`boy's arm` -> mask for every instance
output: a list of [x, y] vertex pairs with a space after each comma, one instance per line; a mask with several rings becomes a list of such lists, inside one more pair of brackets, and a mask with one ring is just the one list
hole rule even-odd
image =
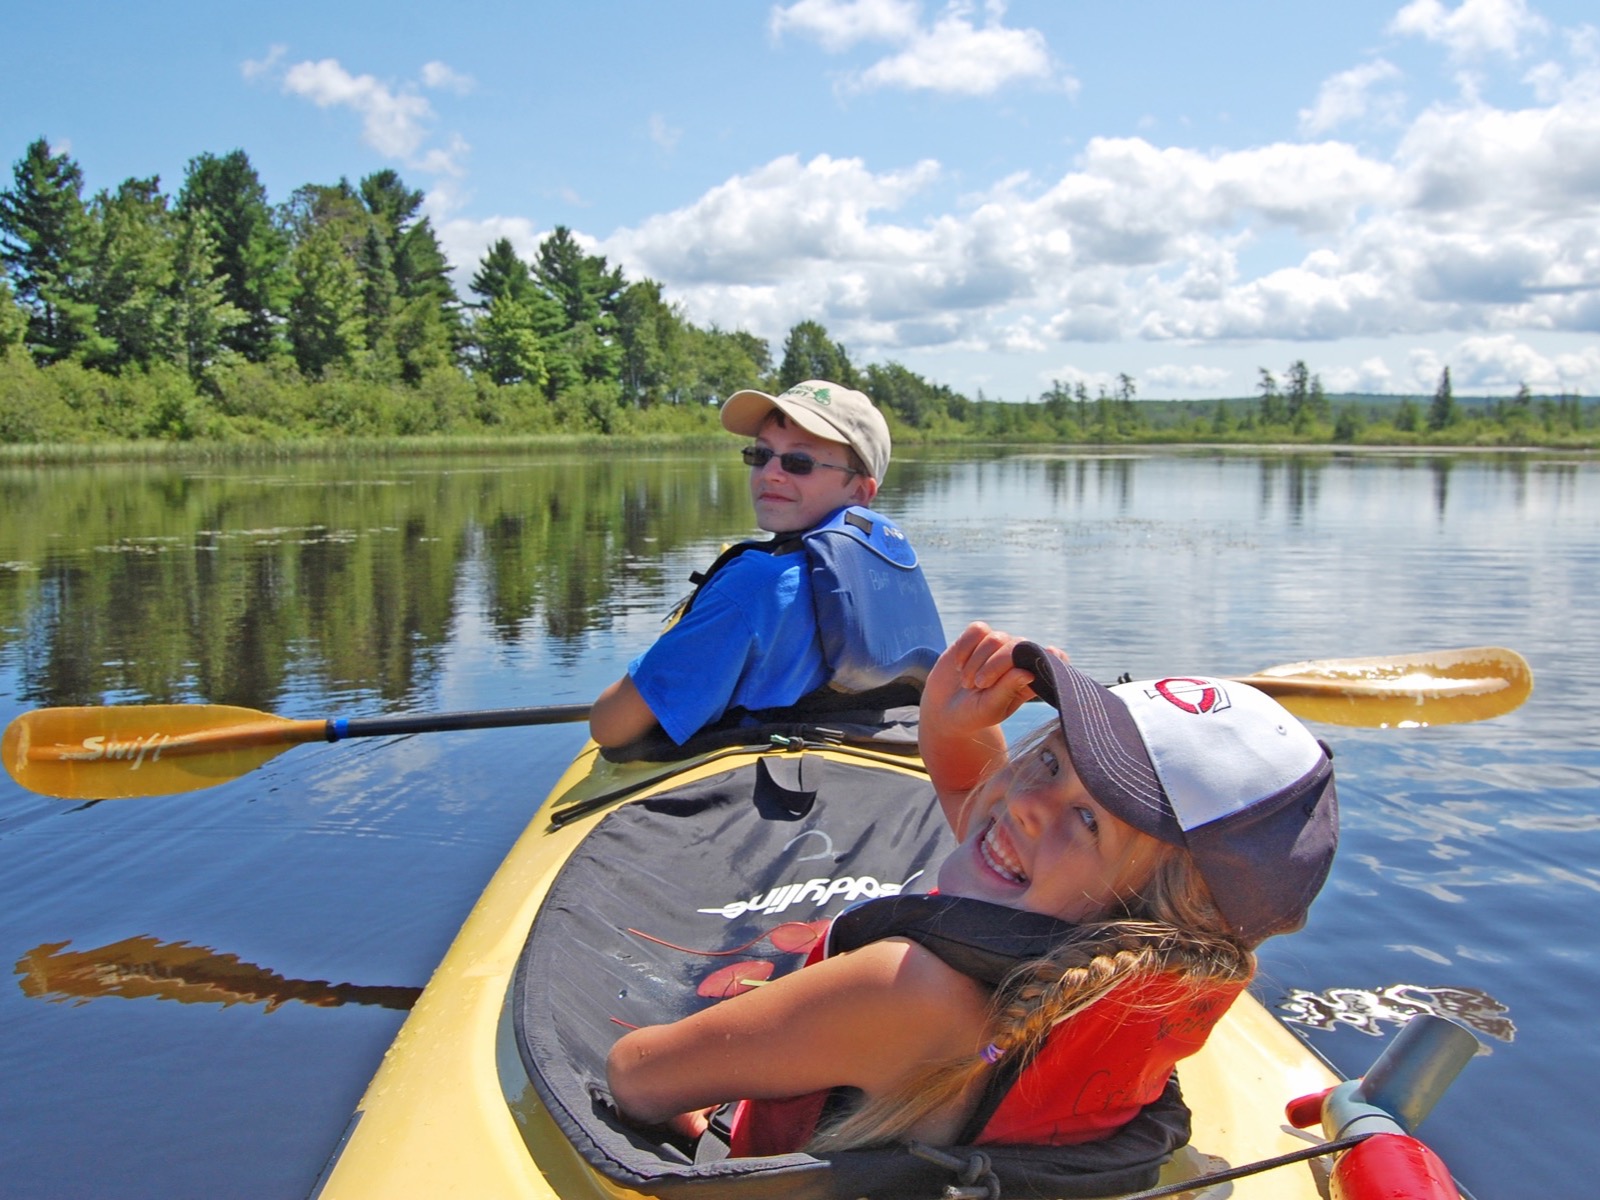
[[590, 715], [590, 733], [595, 742], [602, 747], [617, 747], [631, 742], [653, 729], [658, 724], [655, 715], [641, 695], [629, 675], [625, 675], [602, 692], [592, 705]]
[[919, 746], [947, 819], [958, 838], [964, 837], [972, 822], [985, 814], [966, 811], [972, 789], [1006, 757], [1006, 741], [999, 726], [1033, 696], [1031, 674], [1012, 665], [1012, 649], [1025, 638], [996, 631], [980, 621], [970, 624], [943, 652], [930, 673], [920, 701]]

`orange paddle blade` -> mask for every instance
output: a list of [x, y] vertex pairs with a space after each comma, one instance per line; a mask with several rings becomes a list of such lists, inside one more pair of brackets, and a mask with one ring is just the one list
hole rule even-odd
[[323, 738], [327, 723], [321, 720], [293, 720], [233, 705], [163, 705], [44, 708], [20, 715], [7, 726], [0, 749], [6, 769], [21, 786], [51, 796], [85, 799], [108, 799], [179, 793], [212, 786], [246, 773], [293, 745]]

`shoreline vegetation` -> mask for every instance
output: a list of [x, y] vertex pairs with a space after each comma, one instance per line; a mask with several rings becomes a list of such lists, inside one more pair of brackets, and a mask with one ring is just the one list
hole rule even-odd
[[456, 452], [723, 441], [716, 404], [740, 387], [776, 392], [805, 379], [829, 379], [864, 391], [884, 410], [897, 445], [1164, 446], [1600, 450], [1600, 399], [1535, 393], [1524, 383], [1508, 396], [1455, 397], [1447, 366], [1431, 396], [1330, 395], [1303, 359], [1289, 364], [1281, 378], [1262, 366], [1254, 395], [1208, 400], [1141, 400], [1133, 374], [1102, 383], [1054, 381], [1035, 398], [969, 397], [892, 361], [862, 366], [815, 320], [793, 325], [779, 351], [748, 331], [696, 327], [653, 279], [631, 281], [558, 225], [525, 260], [506, 238], [487, 249], [463, 298], [417, 191], [388, 169], [351, 183], [302, 186], [284, 203], [272, 205], [244, 151], [191, 158], [181, 187], [170, 197], [154, 175], [84, 197], [82, 168], [40, 137], [13, 165], [13, 186], [0, 191], [0, 463], [157, 458], [278, 457], [356, 452]]

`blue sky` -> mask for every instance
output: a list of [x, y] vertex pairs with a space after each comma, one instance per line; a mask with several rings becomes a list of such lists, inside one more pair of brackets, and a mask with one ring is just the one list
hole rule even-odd
[[40, 135], [78, 160], [90, 192], [154, 173], [175, 193], [194, 154], [245, 149], [275, 203], [298, 187], [391, 167], [428, 195], [427, 209], [464, 285], [489, 242], [508, 236], [525, 256], [559, 223], [634, 278], [655, 278], [690, 320], [781, 340], [797, 320], [820, 320], [859, 364], [893, 360], [970, 395], [1028, 399], [1058, 380], [1098, 387], [1127, 371], [1145, 397], [1250, 395], [1259, 375], [1302, 358], [1331, 391], [1430, 392], [1446, 364], [1459, 393], [1573, 390], [1600, 395], [1600, 15], [1566, 0], [1350, 0], [1337, 4], [859, 0], [418, 4], [284, 0], [268, 5], [97, 0], [82, 5], [14, 5], [3, 21], [9, 52], [0, 83], [0, 150], [11, 163]]

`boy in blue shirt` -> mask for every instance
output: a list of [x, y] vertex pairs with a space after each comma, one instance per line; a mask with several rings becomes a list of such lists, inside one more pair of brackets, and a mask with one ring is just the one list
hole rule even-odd
[[[633, 742], [658, 725], [679, 745], [731, 709], [759, 710], [790, 705], [828, 682], [829, 672], [822, 655], [805, 554], [742, 553], [722, 567], [698, 590], [688, 611], [629, 666], [628, 673], [601, 693], [590, 710], [591, 737], [604, 748]], [[750, 470], [750, 492], [758, 527], [776, 535], [804, 533], [847, 505], [870, 506], [890, 458], [890, 436], [885, 420], [865, 394], [825, 381], [811, 379], [774, 396], [750, 389], [733, 394], [720, 409], [724, 428], [755, 440], [743, 453]]]

